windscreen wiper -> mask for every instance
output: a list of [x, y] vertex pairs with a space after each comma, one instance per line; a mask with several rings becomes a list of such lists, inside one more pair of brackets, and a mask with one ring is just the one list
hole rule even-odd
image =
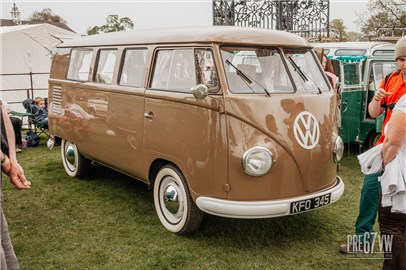
[[305, 83], [306, 81], [307, 83], [308, 79], [307, 77], [300, 68], [294, 61], [291, 57], [290, 55], [288, 58], [290, 62], [294, 68], [295, 72], [296, 71]]
[[[301, 78], [305, 83], [309, 81], [309, 79], [301, 69], [292, 58], [290, 55], [288, 58], [294, 69], [299, 75]], [[317, 88], [319, 94], [322, 94], [322, 92], [318, 85], [312, 80], [311, 80]]]
[[236, 71], [237, 75], [238, 75], [245, 81], [249, 84], [252, 84], [253, 81], [261, 87], [269, 97], [270, 95], [270, 94], [265, 87], [264, 87], [259, 83], [245, 74], [244, 72], [239, 69], [227, 59], [225, 61], [227, 64], [232, 66]]

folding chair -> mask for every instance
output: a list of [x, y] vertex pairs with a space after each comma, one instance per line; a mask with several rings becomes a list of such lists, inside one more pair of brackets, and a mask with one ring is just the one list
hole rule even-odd
[[21, 117], [28, 116], [27, 120], [29, 128], [28, 129], [33, 131], [33, 132], [39, 136], [44, 133], [48, 138], [50, 137], [48, 129], [48, 113], [46, 109], [47, 107], [47, 98], [45, 98], [46, 104], [46, 105], [45, 109], [39, 107], [35, 105], [33, 100], [31, 99], [27, 99], [23, 101], [23, 105], [26, 110], [26, 113]]

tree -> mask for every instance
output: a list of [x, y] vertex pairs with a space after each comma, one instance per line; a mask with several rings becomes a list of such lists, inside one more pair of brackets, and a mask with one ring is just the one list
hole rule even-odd
[[88, 35], [92, 35], [102, 33], [114, 32], [123, 31], [134, 28], [134, 24], [131, 19], [127, 17], [119, 18], [118, 15], [109, 15], [106, 20], [106, 24], [101, 26], [95, 26], [89, 29], [88, 30]]
[[[406, 28], [406, 0], [371, 0], [368, 6], [368, 11], [365, 13], [360, 15], [357, 22], [360, 24], [362, 33], [369, 39], [376, 37], [380, 34], [378, 29], [387, 28]], [[394, 35], [400, 35], [395, 30]]]
[[46, 22], [58, 22], [66, 24], [67, 23], [64, 19], [57, 15], [53, 13], [53, 11], [49, 8], [44, 8], [41, 12], [35, 11], [29, 18], [29, 20], [33, 21]]
[[342, 19], [335, 19], [330, 22], [330, 26], [331, 30], [332, 30], [338, 33], [338, 37], [340, 42], [345, 41], [347, 40], [346, 25], [345, 27], [344, 23]]
[[351, 32], [347, 32], [347, 40], [350, 41], [366, 41], [361, 33], [350, 31]]

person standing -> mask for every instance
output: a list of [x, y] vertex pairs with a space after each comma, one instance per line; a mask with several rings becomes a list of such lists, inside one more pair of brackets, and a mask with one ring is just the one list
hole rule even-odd
[[[30, 183], [26, 179], [23, 168], [18, 163], [16, 156], [14, 131], [10, 119], [4, 109], [0, 101], [1, 111], [0, 115], [1, 147], [0, 155], [2, 172], [10, 178], [10, 182], [18, 189], [30, 189]], [[7, 223], [3, 211], [2, 191], [0, 193], [0, 208], [1, 212], [0, 223], [0, 269], [5, 270], [20, 269], [10, 238]], [[0, 192], [1, 190], [2, 178], [2, 174], [0, 174]]]
[[338, 77], [335, 75], [333, 66], [331, 60], [324, 54], [323, 53], [322, 63], [322, 67], [328, 79], [334, 90], [336, 95], [337, 104], [340, 108], [341, 103], [341, 99], [338, 87]]
[[[379, 88], [368, 106], [368, 110], [371, 117], [375, 118], [385, 112], [385, 116], [381, 131], [381, 136], [377, 142], [377, 145], [383, 143], [385, 136], [385, 127], [391, 117], [391, 109], [394, 105], [406, 92], [406, 35], [398, 40], [395, 46], [395, 59], [399, 69], [388, 75], [382, 81]], [[372, 241], [373, 237], [375, 233], [373, 229], [377, 214], [379, 202], [379, 195], [381, 188], [378, 178], [382, 173], [372, 173], [374, 174], [365, 175], [360, 198], [359, 213], [355, 225], [355, 233], [358, 239], [358, 243], [353, 243], [341, 244], [339, 248], [340, 252], [345, 253], [363, 251], [356, 248], [358, 244], [367, 241]]]
[[22, 136], [22, 127], [23, 123], [22, 119], [11, 114], [11, 110], [7, 103], [3, 101], [3, 105], [5, 109], [5, 110], [9, 116], [13, 127], [16, 145], [16, 147], [15, 148], [17, 153], [21, 152], [23, 147]]
[[[382, 157], [385, 170], [380, 180], [382, 188], [382, 202], [379, 206], [379, 210], [378, 219], [380, 227], [381, 236], [388, 236], [392, 237], [392, 246], [385, 249], [385, 258], [383, 266], [383, 270], [402, 270], [406, 269], [406, 238], [405, 234], [406, 224], [406, 195], [404, 192], [405, 178], [406, 136], [406, 94], [397, 102], [393, 110], [392, 116], [387, 125], [386, 134], [382, 149]], [[392, 191], [396, 187], [399, 191]], [[386, 188], [390, 185], [390, 189]]]
[[333, 87], [333, 88], [337, 93], [337, 85], [338, 77], [334, 74], [334, 70], [330, 59], [325, 55], [323, 54], [322, 66], [324, 71], [328, 77], [328, 78], [330, 82]]

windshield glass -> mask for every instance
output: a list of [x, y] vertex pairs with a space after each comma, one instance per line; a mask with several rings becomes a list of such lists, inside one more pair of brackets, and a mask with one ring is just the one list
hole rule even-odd
[[230, 91], [234, 93], [276, 93], [285, 92], [292, 93], [294, 90], [282, 59], [281, 53], [275, 48], [247, 48], [223, 47], [221, 50], [222, 59], [225, 72]]
[[307, 93], [318, 93], [330, 90], [328, 84], [323, 76], [314, 56], [309, 49], [284, 49], [284, 52], [287, 59], [289, 70], [290, 70], [295, 83], [299, 91]]
[[222, 59], [229, 88], [232, 93], [293, 93], [295, 89], [286, 67], [289, 69], [297, 89], [302, 92], [309, 93], [319, 93], [323, 91], [329, 91], [328, 85], [321, 72], [321, 70], [317, 64], [317, 60], [313, 55], [309, 49], [284, 49], [284, 55], [278, 48], [258, 48], [222, 47], [221, 50]]

